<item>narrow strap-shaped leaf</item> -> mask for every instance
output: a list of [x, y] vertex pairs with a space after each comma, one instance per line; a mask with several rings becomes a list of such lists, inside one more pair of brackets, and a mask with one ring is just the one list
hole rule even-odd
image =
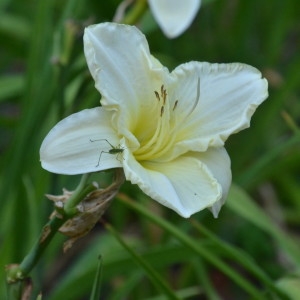
[[225, 263], [211, 251], [200, 246], [202, 245], [197, 241], [194, 240], [187, 235], [178, 228], [159, 216], [155, 215], [150, 212], [146, 208], [131, 200], [130, 198], [123, 194], [119, 194], [118, 199], [127, 206], [136, 211], [169, 233], [184, 245], [202, 257], [213, 265], [220, 270], [230, 278], [239, 286], [255, 299], [260, 300], [258, 299], [264, 300], [265, 298], [249, 281], [245, 279], [237, 272], [230, 266]]
[[174, 292], [167, 284], [165, 281], [152, 266], [148, 264], [146, 260], [145, 260], [134, 251], [124, 240], [121, 236], [111, 225], [107, 224], [106, 223], [106, 228], [112, 233], [119, 242], [128, 252], [132, 257], [137, 264], [144, 269], [147, 275], [154, 285], [162, 292], [171, 300], [178, 300], [181, 298], [178, 298]]
[[96, 273], [94, 280], [93, 286], [90, 298], [90, 300], [99, 300], [100, 298], [100, 294], [102, 274], [102, 257], [101, 254], [98, 258], [98, 263]]

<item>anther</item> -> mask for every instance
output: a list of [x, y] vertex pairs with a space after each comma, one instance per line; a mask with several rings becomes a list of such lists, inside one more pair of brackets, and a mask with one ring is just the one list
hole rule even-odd
[[164, 85], [162, 85], [161, 88], [161, 95], [163, 98], [164, 92]]
[[167, 94], [166, 90], [164, 90], [163, 97], [163, 103], [165, 106]]
[[158, 92], [156, 91], [154, 91], [156, 97], [158, 101], [160, 101], [160, 97]]
[[173, 112], [175, 110], [178, 104], [178, 100], [176, 100], [173, 107]]
[[163, 107], [162, 105], [161, 110], [160, 116], [162, 117], [162, 116], [164, 112], [164, 105]]

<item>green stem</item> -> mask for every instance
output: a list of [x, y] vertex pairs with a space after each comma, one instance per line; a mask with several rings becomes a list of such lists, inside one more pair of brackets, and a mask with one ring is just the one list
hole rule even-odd
[[65, 205], [62, 211], [61, 216], [54, 216], [43, 228], [39, 238], [33, 247], [28, 254], [23, 260], [20, 265], [10, 268], [7, 272], [7, 282], [11, 284], [25, 279], [36, 264], [55, 235], [61, 226], [70, 218], [74, 217], [77, 213], [76, 205], [81, 201], [82, 201], [87, 194], [96, 189], [96, 187], [90, 184], [91, 185], [86, 186], [88, 174], [82, 176], [80, 183], [72, 195], [68, 200]]
[[19, 266], [19, 270], [21, 271], [21, 275], [20, 273], [21, 279], [25, 278], [36, 264], [42, 255], [52, 239], [58, 230], [63, 224], [67, 219], [66, 217], [62, 218], [59, 218], [55, 217], [49, 221], [43, 228], [40, 236], [31, 250], [28, 254], [23, 260]]
[[86, 184], [90, 174], [83, 174], [80, 182], [76, 189], [72, 195], [65, 204], [64, 206], [64, 210], [67, 215], [70, 214], [72, 214], [72, 211], [80, 201], [82, 201], [85, 195], [87, 195], [87, 193], [90, 189], [92, 190], [97, 188], [92, 185], [86, 186]]
[[124, 18], [122, 21], [123, 24], [133, 25], [136, 24], [141, 17], [147, 9], [147, 1], [145, 0], [137, 0], [135, 5], [134, 6]]

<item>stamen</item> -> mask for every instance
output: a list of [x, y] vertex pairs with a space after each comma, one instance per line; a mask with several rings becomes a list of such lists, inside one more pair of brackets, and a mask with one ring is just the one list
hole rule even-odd
[[[160, 156], [170, 150], [173, 146], [174, 141], [177, 135], [169, 135], [170, 129], [170, 116], [171, 108], [167, 102], [167, 92], [163, 84], [161, 86], [159, 91], [154, 91], [156, 97], [158, 101], [162, 100], [162, 104], [156, 104], [159, 111], [159, 117], [157, 121], [156, 129], [151, 138], [144, 143], [141, 148], [135, 151], [135, 155], [136, 159], [141, 160], [148, 160], [149, 158], [153, 159]], [[174, 103], [174, 109], [176, 108], [177, 104]]]
[[167, 102], [167, 91], [162, 84], [159, 91], [154, 91], [156, 99], [160, 102], [161, 99], [163, 103], [156, 103], [156, 108], [159, 112], [160, 116], [157, 120], [157, 124], [152, 136], [143, 144], [141, 148], [136, 151], [135, 154], [137, 160], [146, 160], [158, 158], [163, 156], [167, 154], [174, 146], [175, 141], [178, 139], [177, 129], [183, 125], [184, 123], [195, 110], [200, 100], [200, 78], [198, 78], [197, 83], [195, 99], [189, 99], [192, 100], [191, 106], [186, 113], [174, 113], [172, 116], [172, 111], [175, 111], [178, 105], [180, 99], [177, 99], [173, 104], [173, 108], [171, 108], [171, 103]]

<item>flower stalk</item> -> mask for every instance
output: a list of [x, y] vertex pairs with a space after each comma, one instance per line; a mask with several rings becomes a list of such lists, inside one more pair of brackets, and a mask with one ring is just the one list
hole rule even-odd
[[[117, 192], [120, 186], [124, 181], [124, 175], [122, 170], [118, 169], [115, 172], [115, 180], [110, 186], [105, 189], [98, 189], [96, 185], [92, 183], [88, 183], [89, 174], [83, 175], [77, 188], [73, 193], [69, 192], [63, 196], [48, 196], [51, 200], [55, 199], [55, 212], [51, 215], [50, 219], [43, 228], [39, 237], [30, 251], [20, 264], [13, 264], [6, 267], [7, 273], [7, 279], [9, 300], [22, 299], [24, 293], [28, 290], [29, 286], [28, 282], [32, 283], [28, 276], [31, 271], [38, 262], [41, 257], [55, 235], [58, 231], [72, 238], [65, 249], [71, 247], [74, 241], [78, 238], [89, 232], [107, 208], [108, 204], [113, 198]], [[90, 216], [92, 214], [96, 214], [96, 218], [94, 218], [92, 223], [86, 220], [86, 215]], [[89, 205], [90, 212], [86, 213], [84, 206]], [[85, 224], [84, 220], [89, 226], [83, 228], [77, 225]], [[78, 234], [77, 230], [84, 230], [83, 234]]]
[[145, 0], [138, 0], [133, 7], [129, 12], [127, 15], [126, 14], [121, 22], [121, 23], [131, 25], [133, 25], [137, 23], [146, 11], [147, 9], [147, 1]]
[[83, 175], [79, 184], [73, 195], [69, 199], [65, 207], [60, 212], [60, 217], [56, 216], [49, 220], [43, 228], [39, 237], [35, 244], [28, 254], [19, 265], [13, 265], [12, 267], [8, 267], [7, 280], [8, 283], [14, 283], [20, 280], [24, 280], [32, 269], [36, 264], [56, 233], [63, 224], [69, 219], [73, 217], [77, 213], [76, 206], [83, 198], [86, 195], [96, 188], [95, 186], [91, 185], [86, 185], [88, 175]]

